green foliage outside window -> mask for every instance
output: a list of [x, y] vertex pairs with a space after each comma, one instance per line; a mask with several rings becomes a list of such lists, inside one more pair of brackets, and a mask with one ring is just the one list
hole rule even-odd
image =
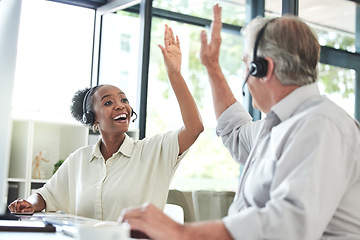
[[[340, 93], [344, 99], [349, 98], [350, 95], [354, 93], [355, 80], [354, 73], [346, 69], [343, 69], [328, 65], [320, 64], [319, 67], [319, 79], [323, 84], [325, 88], [324, 91], [328, 94], [336, 93]], [[354, 36], [349, 36], [349, 34], [342, 34], [332, 31], [316, 30], [320, 44], [338, 49], [344, 50], [352, 52], [355, 51], [355, 40]]]

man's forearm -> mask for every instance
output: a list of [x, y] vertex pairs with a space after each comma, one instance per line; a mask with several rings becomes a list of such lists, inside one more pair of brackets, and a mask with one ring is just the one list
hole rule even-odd
[[184, 234], [184, 238], [181, 239], [185, 240], [191, 239], [204, 240], [219, 240], [217, 239], [226, 240], [231, 240], [233, 239], [222, 221], [223, 220], [218, 220], [214, 221], [207, 221], [195, 223], [185, 224], [183, 228]]
[[207, 70], [212, 91], [213, 101], [216, 118], [217, 120], [223, 112], [230, 106], [237, 101], [233, 94], [225, 78], [219, 65], [218, 65], [214, 67], [207, 67]]

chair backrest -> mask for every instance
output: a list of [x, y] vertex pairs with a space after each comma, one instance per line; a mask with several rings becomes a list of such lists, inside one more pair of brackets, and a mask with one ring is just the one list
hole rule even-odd
[[194, 209], [192, 197], [192, 192], [190, 191], [181, 191], [173, 189], [172, 188], [169, 192], [167, 200], [167, 204], [174, 204], [182, 207], [182, 208], [184, 212], [184, 222], [195, 222]]
[[177, 222], [181, 224], [184, 224], [184, 212], [181, 206], [173, 204], [166, 204], [164, 209], [164, 213], [172, 219]]
[[200, 190], [196, 191], [193, 191], [193, 200], [195, 217], [195, 221], [199, 221], [210, 220], [220, 219], [227, 216], [228, 210], [230, 206], [233, 201], [235, 194], [235, 192], [229, 191], [211, 191]]

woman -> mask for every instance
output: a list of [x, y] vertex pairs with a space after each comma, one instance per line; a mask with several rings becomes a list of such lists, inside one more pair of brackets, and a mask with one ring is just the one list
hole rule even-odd
[[151, 202], [160, 208], [165, 206], [169, 186], [174, 173], [181, 159], [203, 130], [202, 121], [194, 100], [180, 72], [181, 66], [181, 55], [179, 39], [175, 39], [171, 28], [166, 25], [164, 37], [165, 46], [158, 45], [162, 51], [169, 79], [178, 101], [184, 124], [181, 129], [138, 141], [134, 141], [126, 135], [133, 112], [125, 93], [115, 86], [103, 85], [77, 92], [73, 99], [72, 114], [76, 119], [91, 126], [94, 131], [100, 131], [101, 139], [93, 146], [87, 146], [79, 149], [71, 154], [54, 175], [44, 186], [26, 200], [18, 199], [9, 205], [9, 210], [14, 213], [19, 212], [53, 211], [62, 210], [68, 213], [101, 220], [116, 221], [122, 209], [126, 207], [139, 205], [145, 202]]

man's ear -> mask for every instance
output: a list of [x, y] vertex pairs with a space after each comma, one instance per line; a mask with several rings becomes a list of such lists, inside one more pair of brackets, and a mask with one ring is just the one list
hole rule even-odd
[[274, 69], [275, 65], [273, 60], [271, 58], [267, 57], [265, 59], [267, 62], [267, 72], [265, 76], [261, 78], [261, 81], [265, 82], [266, 81], [267, 81], [272, 78], [272, 77], [274, 73]]

